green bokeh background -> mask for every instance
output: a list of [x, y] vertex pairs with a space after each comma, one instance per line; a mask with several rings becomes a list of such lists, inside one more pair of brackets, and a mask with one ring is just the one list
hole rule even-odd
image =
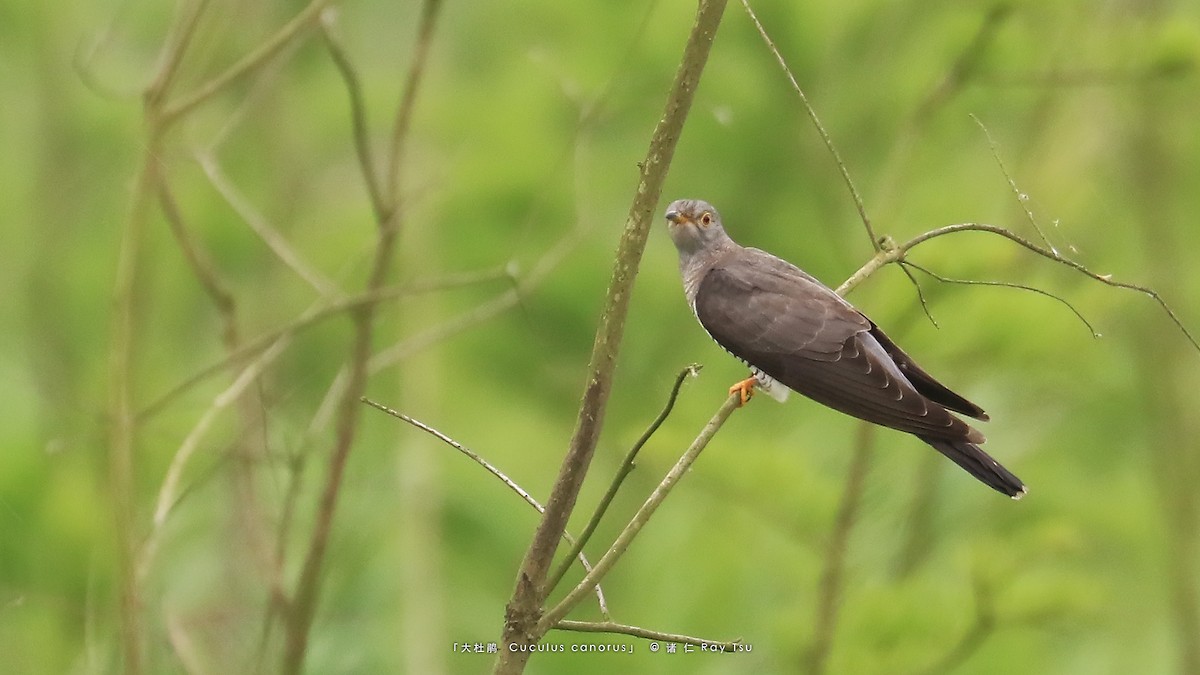
[[[1011, 504], [903, 434], [878, 432], [846, 552], [828, 673], [1189, 673], [1200, 667], [1200, 470], [1194, 400], [1200, 355], [1151, 297], [1104, 285], [988, 234], [966, 233], [921, 245], [911, 259], [948, 277], [1026, 283], [1070, 301], [1104, 337], [1097, 339], [1060, 301], [1020, 290], [940, 284], [919, 274], [935, 328], [899, 268], [879, 271], [851, 297], [931, 372], [990, 411], [988, 449], [1031, 486], [1028, 499]], [[1200, 4], [1193, 2], [856, 2], [755, 4], [840, 151], [878, 232], [903, 240], [943, 224], [986, 221], [1037, 240], [1026, 207], [1052, 246], [1098, 273], [1156, 288], [1194, 332], [1200, 331], [1200, 117]], [[504, 266], [521, 279], [577, 227], [583, 233], [560, 264], [507, 311], [444, 338], [370, 378], [368, 395], [430, 423], [483, 455], [544, 501], [573, 427], [597, 318], [641, 161], [692, 23], [692, 2], [578, 4], [530, 0], [514, 3], [445, 2], [413, 123], [404, 190], [409, 205], [391, 281], [410, 284]], [[6, 672], [122, 673], [108, 418], [112, 296], [119, 243], [147, 141], [139, 96], [178, 17], [167, 2], [7, 4], [0, 7], [2, 286], [0, 318], [4, 452], [0, 452], [0, 651]], [[814, 638], [823, 573], [858, 429], [853, 421], [800, 399], [780, 406], [765, 398], [733, 416], [603, 585], [616, 620], [659, 630], [746, 642], [753, 651], [733, 656], [654, 653], [637, 637], [552, 632], [545, 641], [566, 651], [532, 657], [528, 673], [803, 673]], [[307, 672], [486, 672], [491, 656], [455, 653], [455, 644], [494, 642], [537, 514], [476, 465], [421, 432], [365, 407], [340, 496], [307, 663]], [[318, 422], [321, 399], [350, 354], [352, 322], [340, 315], [299, 335], [242, 403], [221, 412], [183, 471], [183, 488], [139, 589], [147, 672], [274, 672], [280, 659], [279, 629], [261, 641], [272, 581], [294, 589], [333, 443], [332, 425]], [[303, 313], [321, 294], [277, 258], [206, 175], [199, 159], [210, 156], [243, 200], [341, 294], [363, 288], [375, 230], [353, 145], [347, 92], [318, 34], [309, 30], [278, 57], [210, 99], [169, 132], [161, 158], [185, 220], [233, 294], [244, 339], [268, 332]], [[873, 253], [838, 171], [789, 84], [739, 3], [730, 3], [676, 154], [662, 203], [688, 195], [716, 203], [735, 239], [779, 254], [835, 286]], [[721, 402], [742, 368], [707, 339], [682, 301], [673, 248], [657, 222], [641, 266], [602, 438], [571, 529], [578, 531], [625, 453], [665, 400], [675, 373], [692, 361], [706, 365], [649, 445], [588, 550], [596, 558]], [[145, 229], [136, 297], [133, 397], [141, 407], [224, 354], [220, 320], [155, 206]], [[415, 37], [419, 4], [366, 1], [338, 5], [335, 31], [362, 79], [373, 147], [382, 156]], [[186, 94], [249, 52], [302, 8], [299, 3], [208, 2], [172, 93]], [[233, 375], [226, 370], [192, 388], [137, 428], [133, 494], [136, 540], [152, 535], [155, 501], [173, 456]], [[377, 350], [444, 325], [509, 291], [508, 279], [383, 303]], [[286, 541], [275, 556], [297, 458], [305, 458]], [[626, 644], [634, 654], [574, 655], [571, 645]], [[987, 127], [1014, 191], [977, 120]], [[597, 619], [594, 602], [572, 616]]]

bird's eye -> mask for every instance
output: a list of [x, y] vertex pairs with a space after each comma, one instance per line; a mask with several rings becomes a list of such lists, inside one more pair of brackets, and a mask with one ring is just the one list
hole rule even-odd
[[710, 213], [705, 211], [700, 218], [701, 225], [709, 226], [712, 222], [712, 217]]

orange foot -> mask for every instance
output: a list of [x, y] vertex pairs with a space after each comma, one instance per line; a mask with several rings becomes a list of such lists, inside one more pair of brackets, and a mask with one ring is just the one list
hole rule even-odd
[[754, 387], [757, 383], [756, 378], [752, 376], [731, 386], [728, 393], [732, 394], [736, 392], [740, 394], [740, 405], [743, 406], [750, 401], [753, 395]]

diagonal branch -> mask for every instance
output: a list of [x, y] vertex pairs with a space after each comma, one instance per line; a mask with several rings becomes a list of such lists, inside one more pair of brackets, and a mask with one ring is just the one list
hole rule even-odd
[[[545, 508], [523, 488], [498, 468], [480, 455], [451, 437], [424, 423], [400, 412], [365, 397], [360, 397], [361, 401], [387, 414], [403, 421], [431, 435], [457, 450], [493, 475], [519, 496], [528, 504], [540, 513], [544, 513]], [[595, 590], [602, 614], [607, 618], [608, 614], [607, 604], [602, 590], [598, 585]], [[586, 571], [592, 570], [590, 562], [580, 550], [572, 554], [572, 559], [577, 557]], [[577, 540], [564, 530], [563, 537], [570, 545], [575, 545]]]
[[329, 0], [314, 0], [306, 7], [257, 48], [224, 71], [169, 106], [164, 106], [159, 117], [159, 123], [164, 129], [207, 101], [226, 87], [269, 61], [294, 39], [316, 21]]
[[588, 523], [571, 550], [547, 582], [547, 588], [554, 589], [572, 566], [572, 561], [580, 554], [600, 522], [625, 479], [634, 467], [634, 462], [641, 449], [667, 418], [672, 410], [681, 387], [688, 376], [697, 377], [702, 366], [698, 364], [691, 364], [677, 375], [667, 402], [663, 409], [647, 429], [635, 443], [625, 457], [608, 489], [601, 499]]
[[740, 394], [735, 393], [728, 397], [673, 467], [646, 500], [592, 570], [553, 608], [546, 612], [539, 622], [536, 629], [540, 636], [552, 628], [568, 614], [614, 566], [672, 489], [687, 472], [700, 454], [729, 417], [741, 404]]
[[[514, 592], [508, 605], [502, 644], [533, 645], [545, 632], [537, 620], [547, 593], [545, 581], [562, 533], [573, 509], [597, 443], [612, 382], [612, 376], [637, 271], [647, 239], [653, 211], [659, 199], [665, 179], [726, 4], [725, 0], [701, 0], [675, 81], [641, 167], [639, 182], [618, 248], [612, 279], [596, 334], [586, 382], [575, 430], [547, 505], [546, 513], [536, 530], [517, 577]], [[496, 673], [521, 673], [530, 653], [519, 650], [504, 650], [499, 656]]]
[[580, 632], [624, 634], [656, 641], [693, 645], [728, 653], [737, 651], [742, 642], [740, 639], [729, 641], [712, 640], [679, 634], [668, 633], [609, 621], [601, 622], [590, 622], [566, 620], [561, 620], [554, 626], [555, 630]]
[[831, 137], [775, 44], [768, 34], [747, 0], [741, 0], [743, 6], [760, 35], [786, 75], [793, 89], [799, 97], [803, 107], [830, 153], [850, 194], [873, 247], [877, 251], [881, 250], [881, 245], [874, 231], [863, 200], [852, 179], [846, 166]]

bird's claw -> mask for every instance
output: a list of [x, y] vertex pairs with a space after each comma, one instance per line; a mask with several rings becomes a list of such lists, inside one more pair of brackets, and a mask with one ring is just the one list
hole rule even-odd
[[750, 377], [731, 386], [729, 390], [730, 396], [736, 392], [740, 394], [740, 400], [739, 407], [743, 406], [749, 402], [753, 395], [754, 388], [757, 383], [756, 377]]

